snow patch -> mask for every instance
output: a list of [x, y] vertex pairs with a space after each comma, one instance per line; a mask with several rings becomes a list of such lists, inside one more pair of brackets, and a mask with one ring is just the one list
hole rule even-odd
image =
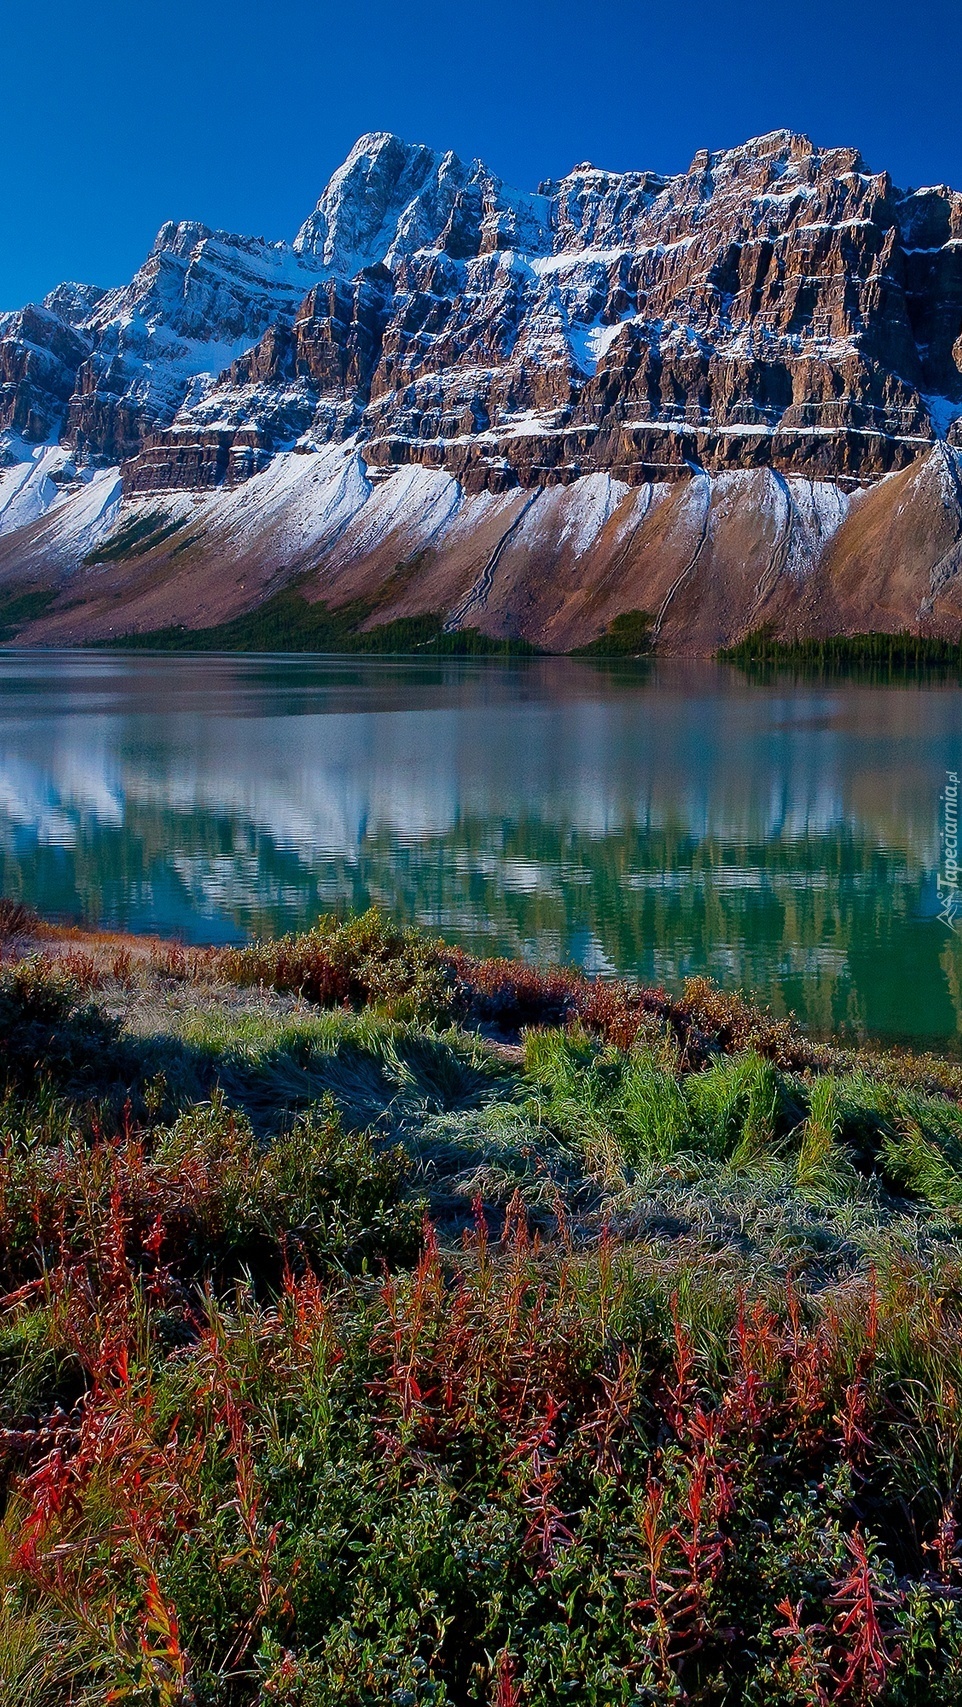
[[0, 535], [8, 535], [43, 522], [48, 523], [41, 536], [45, 547], [52, 552], [83, 556], [113, 525], [119, 513], [121, 494], [119, 469], [76, 471], [68, 451], [56, 445], [30, 447], [8, 436], [7, 454], [21, 453], [18, 461], [0, 471]]
[[203, 518], [205, 532], [223, 529], [236, 547], [249, 548], [269, 534], [272, 547], [292, 556], [308, 550], [322, 552], [334, 545], [354, 517], [370, 499], [372, 489], [361, 457], [354, 448], [337, 446], [321, 452], [289, 452], [276, 455], [268, 467], [238, 487], [221, 490], [205, 507]]
[[815, 481], [790, 475], [784, 481], [792, 506], [792, 527], [784, 569], [793, 579], [801, 579], [810, 574], [831, 539], [847, 517], [852, 503], [851, 495], [833, 483]]
[[8, 454], [18, 458], [11, 465], [0, 470], [0, 533], [12, 532], [37, 520], [52, 506], [59, 496], [59, 488], [50, 476], [60, 472], [69, 461], [68, 454], [57, 445], [27, 446], [12, 440], [8, 443]]
[[577, 364], [586, 375], [593, 376], [608, 350], [619, 335], [625, 325], [637, 322], [638, 316], [631, 314], [611, 324], [603, 324], [599, 319], [589, 325], [571, 325], [568, 330], [568, 340]]
[[559, 543], [569, 542], [576, 557], [584, 556], [593, 545], [611, 517], [630, 491], [629, 486], [605, 473], [594, 473], [583, 477], [565, 489], [564, 520]]
[[458, 513], [463, 497], [462, 487], [450, 474], [413, 464], [401, 468], [374, 490], [345, 542], [351, 560], [375, 552], [393, 533], [407, 533], [421, 550], [446, 529]]
[[122, 496], [121, 471], [117, 468], [96, 471], [76, 491], [65, 494], [49, 513], [45, 542], [49, 540], [50, 550], [79, 561], [113, 530], [120, 516]]

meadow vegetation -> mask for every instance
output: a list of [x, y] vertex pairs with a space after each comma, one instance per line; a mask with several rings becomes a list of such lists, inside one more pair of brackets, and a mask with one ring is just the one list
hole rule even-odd
[[962, 1692], [962, 1067], [947, 1060], [819, 1045], [743, 998], [694, 980], [681, 995], [468, 955], [371, 915], [247, 949], [211, 950], [54, 930], [11, 903], [0, 905], [0, 1457], [0, 1695], [5, 1707], [121, 1702], [204, 1707], [549, 1703], [948, 1707]]
[[656, 618], [650, 613], [639, 610], [630, 610], [616, 616], [595, 640], [580, 648], [575, 649], [573, 656], [608, 658], [635, 658], [654, 652], [654, 643], [652, 632]]

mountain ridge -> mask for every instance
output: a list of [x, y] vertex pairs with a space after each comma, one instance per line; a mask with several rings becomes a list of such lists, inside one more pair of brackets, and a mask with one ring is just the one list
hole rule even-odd
[[[309, 595], [339, 603], [364, 595], [385, 618], [428, 612], [546, 644], [583, 645], [624, 609], [648, 609], [665, 648], [698, 651], [737, 640], [760, 616], [791, 633], [837, 623], [953, 632], [962, 615], [954, 584], [962, 517], [962, 194], [940, 186], [902, 192], [851, 149], [817, 149], [805, 136], [778, 130], [732, 150], [698, 152], [685, 174], [611, 173], [586, 163], [528, 193], [512, 189], [484, 166], [376, 131], [361, 137], [291, 241], [269, 242], [187, 221], [166, 223], [131, 284], [110, 291], [64, 283], [40, 303], [0, 316], [0, 590], [49, 589], [49, 608], [19, 630], [24, 642], [93, 640], [171, 622], [205, 627], [306, 574]], [[134, 523], [137, 548], [104, 571], [96, 551]], [[882, 538], [899, 542], [882, 582], [867, 557]]]

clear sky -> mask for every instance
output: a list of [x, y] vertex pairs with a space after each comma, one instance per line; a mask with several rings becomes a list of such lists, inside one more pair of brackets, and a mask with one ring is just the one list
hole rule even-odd
[[65, 277], [109, 286], [130, 278], [163, 220], [180, 217], [267, 237], [291, 237], [359, 133], [382, 129], [483, 160], [509, 182], [526, 189], [585, 160], [610, 168], [684, 169], [698, 147], [720, 148], [781, 126], [806, 131], [820, 145], [855, 144], [875, 169], [888, 168], [900, 185], [962, 181], [962, 0], [764, 0], [654, 4], [646, 0], [235, 0], [50, 0], [32, 8], [0, 0], [0, 136], [0, 309], [37, 298]]

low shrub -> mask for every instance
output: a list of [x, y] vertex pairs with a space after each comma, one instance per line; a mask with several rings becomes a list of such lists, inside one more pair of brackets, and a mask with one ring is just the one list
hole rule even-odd
[[442, 945], [429, 942], [415, 929], [402, 930], [387, 924], [374, 908], [358, 918], [340, 924], [334, 917], [323, 917], [312, 931], [250, 948], [224, 951], [220, 958], [221, 976], [243, 985], [264, 985], [300, 996], [323, 1007], [376, 1007], [400, 1019], [442, 1020], [450, 1012], [452, 993]]
[[0, 1155], [0, 1265], [10, 1292], [50, 1274], [84, 1266], [104, 1288], [110, 1280], [101, 1263], [127, 1262], [138, 1279], [162, 1276], [181, 1285], [207, 1281], [220, 1287], [245, 1272], [276, 1283], [285, 1263], [310, 1264], [318, 1272], [411, 1260], [418, 1248], [423, 1207], [406, 1197], [410, 1166], [402, 1149], [376, 1146], [367, 1134], [345, 1133], [333, 1103], [306, 1114], [267, 1147], [258, 1142], [247, 1118], [216, 1094], [211, 1104], [194, 1107], [169, 1127], [143, 1134], [130, 1125], [121, 1139], [66, 1139], [50, 1147], [24, 1146], [9, 1136]]
[[123, 1070], [125, 1058], [120, 1041], [120, 1024], [106, 1017], [97, 1006], [84, 1000], [80, 984], [61, 968], [36, 955], [0, 970], [0, 1035], [3, 1039], [3, 1056], [0, 1062], [0, 1080], [21, 1093], [34, 1092], [44, 1080], [70, 1091], [99, 1086]]
[[701, 1036], [693, 1041], [706, 1042], [728, 1054], [752, 1050], [784, 1069], [821, 1065], [827, 1060], [827, 1050], [811, 1043], [792, 1016], [778, 1019], [762, 1011], [738, 992], [724, 991], [707, 979], [699, 977], [686, 980], [682, 999], [675, 1007], [678, 1017]]
[[689, 1065], [700, 1065], [717, 1054], [752, 1050], [785, 1069], [827, 1065], [830, 1051], [807, 1040], [793, 1018], [776, 1019], [736, 993], [724, 992], [705, 978], [689, 980], [679, 1001], [662, 990], [623, 980], [592, 979], [575, 968], [539, 966], [522, 961], [480, 958], [428, 938], [415, 929], [394, 928], [374, 909], [346, 922], [323, 916], [311, 931], [245, 949], [221, 951], [216, 963], [217, 974], [232, 981], [296, 994], [323, 1007], [372, 1005], [399, 1017], [444, 1024], [453, 1018], [510, 1039], [534, 1027], [556, 1027], [576, 1022], [618, 1048], [631, 1049], [637, 1042], [652, 1047], [671, 1034], [685, 1051]]
[[25, 904], [6, 898], [0, 897], [0, 940], [31, 934], [39, 925], [40, 921], [34, 910]]
[[578, 972], [560, 968], [547, 971], [524, 962], [501, 959], [480, 959], [454, 949], [449, 957], [457, 979], [456, 995], [460, 1014], [509, 1035], [537, 1026], [559, 1026], [576, 1015], [582, 979]]
[[[902, 1703], [949, 1707], [962, 1683], [955, 1495], [925, 1488], [906, 1503], [897, 1466], [915, 1465], [918, 1383], [900, 1361], [908, 1321], [921, 1359], [942, 1363], [962, 1391], [958, 1301], [924, 1302], [921, 1275], [861, 1279], [844, 1298], [748, 1297], [704, 1262], [679, 1272], [610, 1241], [581, 1254], [540, 1251], [516, 1212], [496, 1248], [481, 1218], [461, 1257], [445, 1259], [430, 1240], [415, 1268], [373, 1287], [322, 1288], [312, 1274], [288, 1274], [275, 1300], [210, 1306], [191, 1343], [166, 1351], [141, 1346], [136, 1308], [112, 1321], [128, 1335], [126, 1362], [92, 1338], [85, 1352], [92, 1386], [50, 1453], [23, 1451], [7, 1520], [16, 1523], [1, 1570], [19, 1609], [13, 1635], [26, 1645], [35, 1619], [54, 1610], [67, 1628], [94, 1634], [80, 1678], [91, 1689], [104, 1674], [120, 1699], [215, 1703], [493, 1702], [505, 1698], [542, 1707], [572, 1698], [607, 1703]], [[50, 1664], [64, 1676], [63, 1648], [52, 1647]]]

